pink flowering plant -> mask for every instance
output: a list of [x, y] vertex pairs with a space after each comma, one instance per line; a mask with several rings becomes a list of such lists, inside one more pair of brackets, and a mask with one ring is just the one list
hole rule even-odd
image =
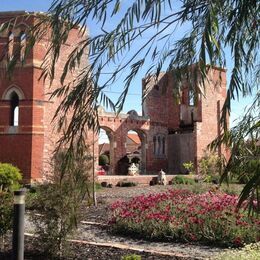
[[202, 194], [195, 194], [187, 190], [169, 190], [168, 192], [135, 197], [128, 201], [117, 201], [111, 205], [111, 217], [110, 221], [113, 231], [126, 234], [130, 234], [141, 237], [151, 239], [174, 241], [201, 242], [209, 244], [209, 243], [224, 246], [240, 246], [244, 244], [259, 241], [260, 237], [260, 221], [258, 216], [248, 216], [246, 211], [243, 207], [238, 210], [236, 208], [238, 197], [234, 195], [230, 195], [223, 193], [215, 193], [209, 192]]

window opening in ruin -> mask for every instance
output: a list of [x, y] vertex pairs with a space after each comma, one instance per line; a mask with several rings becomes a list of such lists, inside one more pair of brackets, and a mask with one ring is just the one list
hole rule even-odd
[[8, 60], [12, 60], [13, 59], [14, 51], [14, 35], [12, 31], [10, 31], [8, 35], [8, 50], [7, 54]]
[[157, 147], [156, 143], [157, 139], [155, 135], [153, 138], [153, 151], [155, 155], [156, 153], [156, 147]]
[[166, 144], [165, 140], [166, 140], [164, 135], [160, 134], [158, 134], [153, 137], [153, 145], [154, 153], [155, 157], [163, 157], [165, 156]]
[[195, 98], [195, 94], [194, 91], [190, 90], [189, 91], [188, 95], [189, 101], [189, 106], [195, 106], [195, 102], [196, 102]]
[[132, 129], [127, 132], [127, 135], [125, 140], [126, 156], [128, 157], [129, 161], [129, 165], [128, 167], [132, 165], [133, 162], [138, 170], [138, 174], [144, 174], [146, 170], [146, 147], [147, 149], [146, 142], [146, 136], [144, 132], [138, 129], [137, 130], [133, 129]]
[[25, 32], [23, 31], [22, 31], [19, 38], [20, 44], [20, 61], [24, 61], [25, 57], [25, 53], [26, 45], [27, 36]]
[[106, 174], [110, 174], [111, 168], [111, 160], [113, 160], [113, 148], [114, 144], [112, 139], [113, 139], [112, 135], [112, 131], [111, 131], [107, 129], [102, 129], [101, 127], [99, 134], [98, 140], [99, 146], [99, 168], [97, 174], [101, 175]]
[[126, 153], [129, 157], [130, 161], [134, 156], [135, 154], [138, 158], [139, 155], [141, 159], [141, 140], [138, 134], [138, 133], [133, 130], [131, 130], [127, 132], [126, 143], [125, 148], [126, 146]]
[[162, 140], [162, 154], [165, 155], [165, 137], [163, 137]]
[[10, 98], [11, 106], [11, 114], [10, 118], [11, 116], [10, 125], [13, 126], [18, 126], [19, 124], [19, 98], [17, 94], [18, 93], [13, 92], [11, 95], [11, 100]]
[[161, 138], [162, 137], [158, 136], [158, 146], [157, 149], [158, 147], [157, 152], [156, 154], [158, 155], [161, 155]]

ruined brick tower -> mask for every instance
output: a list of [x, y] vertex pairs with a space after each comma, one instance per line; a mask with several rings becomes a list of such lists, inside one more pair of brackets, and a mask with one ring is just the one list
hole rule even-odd
[[[0, 15], [0, 23], [6, 22], [16, 17], [20, 17], [16, 21], [14, 26], [10, 28], [0, 35], [0, 53], [5, 55], [0, 64], [1, 77], [0, 86], [0, 162], [8, 162], [20, 168], [25, 182], [33, 181], [42, 179], [43, 173], [48, 171], [48, 164], [53, 150], [58, 137], [55, 132], [51, 121], [58, 105], [59, 101], [54, 99], [50, 100], [47, 94], [54, 88], [60, 86], [59, 78], [67, 56], [75, 45], [79, 39], [77, 29], [72, 30], [65, 45], [62, 46], [62, 56], [56, 64], [56, 76], [51, 87], [49, 83], [39, 79], [42, 72], [41, 65], [46, 52], [49, 41], [47, 36], [39, 42], [38, 41], [24, 61], [24, 50], [27, 43], [26, 38], [27, 29], [36, 23], [36, 18], [32, 13], [29, 19], [20, 18], [27, 12], [2, 12]], [[19, 55], [19, 61], [15, 68], [11, 77], [7, 77], [6, 72], [7, 59], [12, 60], [13, 55]], [[21, 51], [17, 52], [18, 48]]]
[[[205, 154], [210, 143], [221, 134], [221, 128], [220, 124], [221, 110], [226, 97], [226, 73], [225, 69], [214, 67], [208, 71], [208, 80], [203, 88], [205, 92], [194, 96], [184, 84], [180, 94], [180, 100], [176, 101], [173, 94], [175, 81], [172, 72], [161, 73], [158, 80], [150, 80], [147, 85], [143, 80], [143, 90], [146, 94], [146, 98], [143, 106], [143, 112], [144, 116], [149, 116], [152, 125], [149, 140], [150, 144], [154, 148], [149, 150], [149, 156], [151, 161], [148, 164], [156, 166], [156, 168], [165, 167], [168, 173], [186, 173], [182, 163], [192, 161], [196, 167], [199, 161]], [[227, 152], [221, 145], [218, 149], [218, 155], [227, 155]], [[167, 152], [163, 153], [160, 152], [164, 145]], [[200, 82], [194, 82], [197, 87]]]

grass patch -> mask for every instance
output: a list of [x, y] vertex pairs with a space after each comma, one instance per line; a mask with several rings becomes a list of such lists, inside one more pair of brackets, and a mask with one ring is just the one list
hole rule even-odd
[[130, 254], [132, 255], [127, 255], [122, 257], [121, 260], [141, 260], [142, 259], [140, 255]]
[[204, 193], [210, 191], [218, 191], [226, 193], [230, 195], [238, 195], [240, 194], [242, 190], [244, 185], [238, 184], [230, 184], [228, 185], [224, 183], [220, 185], [220, 186], [209, 183], [195, 183], [191, 185], [181, 184], [175, 184], [171, 187], [176, 190], [183, 189], [191, 191], [193, 193], [199, 194]]
[[256, 243], [255, 243], [247, 245], [243, 248], [240, 250], [236, 249], [230, 250], [226, 252], [220, 254], [216, 257], [213, 259], [218, 260], [238, 260], [236, 259], [243, 260], [256, 260], [260, 259], [260, 242]]
[[172, 183], [175, 185], [176, 184], [180, 184], [191, 185], [195, 184], [195, 180], [192, 178], [191, 178], [184, 176], [176, 176], [172, 179]]

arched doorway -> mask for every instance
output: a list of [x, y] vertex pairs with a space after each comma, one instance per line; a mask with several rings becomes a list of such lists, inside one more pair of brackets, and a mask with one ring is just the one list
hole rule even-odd
[[129, 158], [129, 162], [131, 163], [135, 163], [139, 168], [140, 174], [146, 174], [146, 135], [142, 130], [138, 129], [132, 129], [127, 132], [125, 144], [126, 152], [127, 157]]
[[106, 172], [106, 174], [110, 175], [114, 174], [114, 152], [115, 144], [114, 137], [114, 133], [110, 128], [103, 126], [101, 126], [99, 134], [98, 142], [99, 144], [99, 165], [103, 167], [103, 168]]

